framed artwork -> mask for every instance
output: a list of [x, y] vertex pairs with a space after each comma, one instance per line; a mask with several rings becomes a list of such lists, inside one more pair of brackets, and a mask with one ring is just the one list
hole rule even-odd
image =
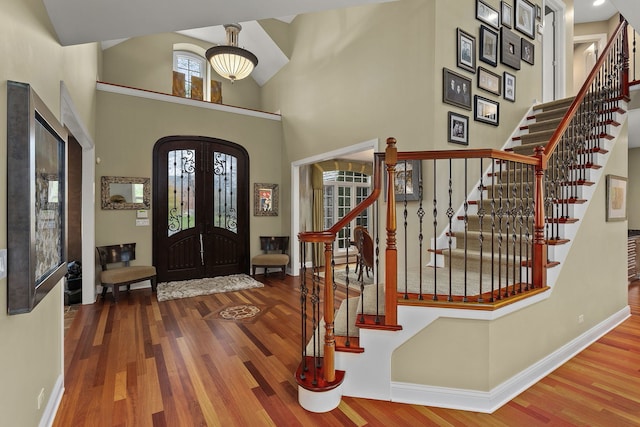
[[457, 66], [470, 72], [475, 73], [476, 61], [476, 48], [475, 50], [476, 41], [475, 37], [458, 28], [457, 31]]
[[520, 70], [521, 52], [521, 38], [511, 31], [505, 28], [501, 28], [501, 44], [500, 51], [501, 63], [506, 65], [516, 70]]
[[446, 68], [443, 68], [443, 102], [462, 108], [469, 110], [471, 110], [471, 79], [468, 78], [454, 72]]
[[480, 60], [493, 66], [497, 66], [498, 50], [498, 33], [483, 25], [481, 25], [480, 32], [480, 39], [479, 58]]
[[606, 221], [623, 221], [627, 219], [627, 178], [613, 175], [606, 175]]
[[540, 21], [542, 18], [542, 13], [541, 6], [536, 4], [536, 19]]
[[474, 97], [475, 101], [475, 113], [474, 120], [496, 126], [500, 125], [499, 124], [499, 103], [483, 97], [477, 95]]
[[448, 114], [448, 142], [464, 145], [468, 145], [468, 128], [469, 120], [468, 116], [461, 115], [450, 111]]
[[279, 194], [278, 184], [254, 183], [254, 216], [278, 216]]
[[534, 65], [534, 44], [528, 40], [522, 37], [521, 42], [521, 59], [529, 64]]
[[7, 162], [7, 199], [12, 202], [6, 207], [8, 228], [7, 233], [8, 256], [6, 269], [7, 273], [7, 305], [9, 314], [29, 313], [57, 285], [67, 272], [66, 235], [67, 212], [65, 159], [67, 132], [29, 84], [11, 81], [7, 81], [7, 135], [7, 158], [12, 160]]
[[515, 29], [524, 34], [529, 38], [534, 39], [535, 21], [536, 15], [537, 15], [535, 6], [527, 0], [515, 0]]
[[502, 26], [509, 28], [512, 28], [513, 24], [513, 16], [512, 9], [511, 5], [504, 1], [502, 1], [501, 4], [501, 22]]
[[516, 97], [516, 76], [507, 72], [503, 72], [503, 93], [504, 99], [515, 103]]
[[493, 8], [486, 3], [482, 0], [476, 0], [476, 18], [488, 24], [497, 29], [499, 28], [500, 18], [498, 11]]
[[395, 192], [396, 200], [400, 201], [409, 200], [419, 200], [419, 185], [421, 178], [421, 160], [398, 160], [395, 171]]
[[478, 67], [477, 84], [478, 88], [485, 90], [498, 96], [500, 96], [502, 87], [501, 76], [490, 71], [482, 67]]

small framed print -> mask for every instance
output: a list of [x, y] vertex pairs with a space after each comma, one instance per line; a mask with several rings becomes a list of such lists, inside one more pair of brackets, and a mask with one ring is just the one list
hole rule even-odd
[[493, 66], [497, 66], [498, 50], [498, 33], [483, 25], [481, 25], [480, 32], [480, 38], [479, 59], [484, 62]]
[[490, 6], [482, 0], [476, 0], [476, 18], [488, 24], [497, 29], [499, 28], [500, 21], [500, 17], [499, 12]]
[[606, 221], [623, 221], [627, 219], [627, 178], [613, 175], [606, 175]]
[[516, 97], [516, 76], [505, 71], [503, 74], [503, 93], [504, 99], [515, 103]]
[[526, 36], [534, 40], [535, 20], [537, 14], [535, 6], [527, 0], [515, 0], [515, 29], [526, 35]]
[[495, 126], [499, 126], [499, 103], [483, 97], [476, 95], [474, 96], [475, 103], [475, 113], [474, 120], [485, 123]]
[[521, 37], [504, 27], [501, 30], [501, 44], [500, 48], [501, 56], [500, 62], [516, 70], [520, 70], [521, 52]]
[[482, 89], [496, 95], [501, 96], [501, 76], [490, 71], [482, 67], [478, 67], [477, 84], [478, 88]]
[[475, 50], [476, 41], [475, 37], [471, 35], [459, 28], [457, 30], [457, 66], [472, 73], [475, 73], [476, 61], [476, 48]]
[[448, 142], [464, 145], [468, 145], [468, 131], [469, 117], [455, 113], [450, 111], [448, 114]]
[[395, 170], [395, 193], [396, 199], [401, 201], [408, 200], [420, 200], [420, 196], [419, 185], [421, 181], [421, 160], [401, 160], [397, 162]]
[[521, 42], [521, 59], [529, 64], [534, 65], [534, 44], [528, 40], [522, 37]]
[[513, 24], [513, 19], [512, 6], [503, 0], [501, 3], [501, 22], [502, 26], [509, 28], [512, 28]]
[[471, 80], [444, 67], [443, 72], [443, 102], [469, 110], [471, 110]]
[[254, 183], [254, 216], [278, 216], [279, 193], [278, 184]]
[[539, 21], [541, 21], [542, 17], [542, 13], [541, 6], [536, 4], [536, 19]]

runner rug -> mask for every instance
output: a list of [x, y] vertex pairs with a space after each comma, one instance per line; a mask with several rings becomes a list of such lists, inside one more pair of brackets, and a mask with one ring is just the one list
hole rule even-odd
[[183, 281], [160, 282], [157, 286], [157, 300], [162, 301], [206, 295], [217, 293], [230, 292], [247, 289], [263, 287], [264, 285], [245, 274], [235, 274], [237, 275], [221, 276], [210, 278], [194, 279]]

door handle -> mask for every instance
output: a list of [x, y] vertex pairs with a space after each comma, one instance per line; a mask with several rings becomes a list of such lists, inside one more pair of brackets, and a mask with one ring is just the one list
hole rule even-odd
[[203, 234], [201, 233], [199, 234], [200, 244], [200, 248], [201, 264], [204, 265], [205, 265], [204, 258], [204, 251], [203, 238]]

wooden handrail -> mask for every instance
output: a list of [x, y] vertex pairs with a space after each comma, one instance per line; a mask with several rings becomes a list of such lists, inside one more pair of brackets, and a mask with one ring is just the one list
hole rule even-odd
[[615, 41], [620, 34], [626, 27], [627, 22], [623, 19], [618, 25], [615, 31], [609, 40], [606, 46], [582, 87], [571, 104], [560, 124], [553, 134], [549, 142], [546, 146], [542, 158], [542, 168], [547, 170], [547, 162], [549, 157], [555, 150], [571, 121], [585, 97], [592, 83], [602, 66], [609, 53], [613, 47]]

